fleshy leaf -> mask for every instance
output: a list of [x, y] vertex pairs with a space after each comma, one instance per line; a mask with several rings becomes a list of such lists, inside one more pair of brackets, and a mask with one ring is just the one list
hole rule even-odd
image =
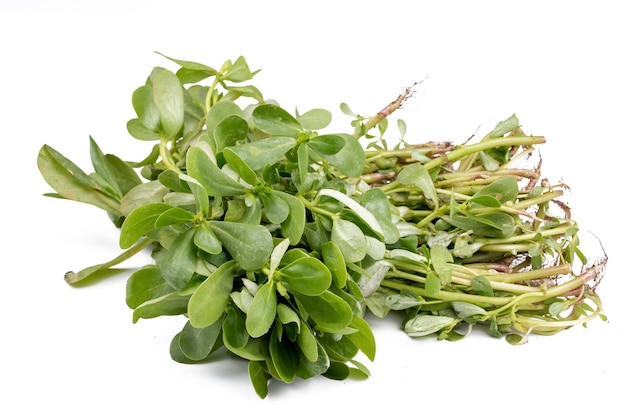
[[420, 314], [409, 320], [405, 323], [404, 330], [406, 334], [412, 337], [419, 337], [436, 333], [446, 328], [453, 326], [458, 320], [452, 317], [439, 315], [439, 316], [424, 314]]
[[333, 223], [331, 234], [331, 239], [333, 243], [335, 243], [340, 250], [346, 262], [357, 262], [362, 260], [367, 254], [367, 240], [363, 232], [353, 223], [340, 218], [338, 218]]
[[429, 172], [427, 170], [421, 163], [413, 163], [403, 168], [399, 173], [397, 177], [398, 183], [405, 185], [411, 185], [420, 189], [424, 194], [424, 196], [433, 202], [438, 206], [438, 196], [432, 179]]
[[246, 320], [246, 328], [250, 336], [254, 338], [260, 337], [267, 333], [275, 319], [277, 306], [277, 297], [274, 282], [266, 282], [258, 287], [258, 290], [251, 303], [248, 310]]
[[230, 149], [239, 155], [248, 165], [253, 170], [261, 170], [267, 165], [271, 165], [283, 159], [286, 153], [294, 147], [296, 143], [295, 139], [282, 136], [274, 136], [274, 137], [231, 146]]
[[196, 328], [188, 320], [182, 330], [179, 336], [179, 345], [181, 350], [186, 357], [191, 360], [198, 361], [205, 359], [213, 350], [217, 342], [220, 335], [221, 325], [217, 322], [209, 326], [201, 328]]
[[164, 278], [174, 289], [182, 289], [187, 284], [194, 274], [197, 261], [197, 248], [194, 243], [195, 229], [190, 229], [177, 236], [165, 252], [158, 260], [158, 264], [160, 267]]
[[160, 297], [175, 291], [164, 279], [159, 268], [153, 265], [149, 265], [139, 269], [129, 276], [126, 285], [126, 303], [129, 308], [134, 309], [146, 301]]
[[153, 82], [153, 88], [154, 102], [159, 112], [163, 131], [165, 138], [170, 139], [175, 138], [183, 125], [184, 119], [184, 104], [183, 89], [179, 79], [170, 71], [163, 69], [155, 75]]
[[260, 104], [252, 111], [252, 119], [256, 128], [272, 136], [283, 136], [295, 138], [303, 131], [303, 129], [299, 122], [290, 114], [286, 111], [278, 106], [273, 104]]
[[235, 196], [244, 194], [249, 188], [234, 179], [222, 171], [210, 158], [203, 150], [197, 147], [191, 147], [187, 153], [187, 173], [198, 181], [204, 188], [209, 196]]
[[245, 270], [252, 271], [260, 269], [269, 258], [273, 249], [273, 245], [271, 233], [265, 226], [223, 221], [209, 221], [211, 228], [233, 259]]
[[308, 144], [312, 149], [321, 154], [328, 155], [336, 154], [344, 147], [345, 143], [344, 137], [340, 135], [332, 134], [326, 134], [313, 137], [309, 140]]
[[297, 295], [296, 298], [311, 318], [320, 329], [331, 333], [335, 332], [339, 332], [349, 326], [352, 321], [353, 314], [350, 305], [339, 296], [329, 291], [325, 291], [319, 295], [315, 296]]
[[297, 119], [300, 123], [304, 129], [313, 130], [320, 130], [325, 128], [331, 123], [332, 119], [332, 114], [330, 111], [323, 109], [312, 109], [304, 113], [297, 115]]
[[351, 135], [344, 134], [340, 134], [344, 141], [344, 146], [336, 153], [323, 156], [328, 162], [343, 174], [349, 177], [355, 178], [361, 175], [365, 166], [365, 152], [362, 145]]
[[203, 328], [211, 325], [221, 317], [225, 310], [233, 287], [233, 283], [235, 274], [238, 269], [234, 261], [228, 261], [219, 267], [203, 282], [202, 282], [191, 296], [188, 306], [188, 315], [190, 322], [194, 327]]
[[312, 257], [308, 257], [298, 259], [283, 267], [279, 271], [279, 279], [284, 282], [289, 289], [300, 294], [311, 296], [318, 295], [328, 289], [332, 281], [332, 275], [326, 266], [319, 259]]
[[128, 215], [121, 228], [119, 244], [122, 249], [128, 248], [143, 236], [155, 228], [155, 223], [161, 214], [171, 208], [170, 205], [163, 203], [149, 203], [135, 209]]

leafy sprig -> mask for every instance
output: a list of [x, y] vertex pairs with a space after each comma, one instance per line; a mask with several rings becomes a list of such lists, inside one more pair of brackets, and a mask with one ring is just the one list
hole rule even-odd
[[467, 335], [473, 326], [485, 325], [490, 335], [519, 343], [532, 333], [550, 334], [604, 315], [596, 292], [607, 257], [590, 264], [579, 247], [578, 226], [560, 199], [566, 186], [541, 179], [540, 166], [528, 167], [527, 159], [545, 139], [524, 134], [515, 114], [500, 123], [480, 141], [469, 144], [436, 143], [410, 144], [406, 138], [407, 125], [398, 119], [399, 141], [390, 149], [386, 137], [389, 117], [411, 95], [411, 87], [371, 118], [356, 114], [344, 103], [341, 111], [353, 117], [352, 133], [320, 133], [331, 124], [332, 113], [321, 108], [293, 114], [265, 98], [256, 87], [246, 84], [254, 75], [243, 56], [216, 69], [203, 64], [164, 57], [180, 67], [174, 72], [157, 66], [131, 97], [136, 116], [126, 124], [131, 137], [153, 144], [143, 161], [130, 162], [103, 152], [91, 137], [89, 142], [93, 172], [89, 175], [49, 145], [43, 145], [38, 156], [39, 171], [55, 192], [47, 195], [87, 203], [104, 210], [119, 229], [120, 255], [110, 261], [66, 274], [67, 283], [77, 284], [149, 248], [154, 262], [135, 270], [127, 280], [126, 300], [135, 321], [167, 315], [185, 315], [186, 325], [171, 341], [170, 356], [178, 362], [195, 363], [207, 360], [219, 349], [249, 361], [249, 377], [258, 396], [266, 397], [271, 379], [288, 383], [321, 375], [336, 380], [370, 373], [358, 356], [374, 361], [376, 350], [374, 335], [366, 319], [368, 314], [384, 317], [393, 310], [404, 313], [404, 331], [412, 337], [435, 335], [440, 339], [455, 340]]

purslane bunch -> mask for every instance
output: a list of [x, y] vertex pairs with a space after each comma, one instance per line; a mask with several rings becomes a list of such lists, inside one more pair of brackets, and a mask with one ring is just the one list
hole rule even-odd
[[178, 66], [176, 73], [157, 66], [131, 97], [136, 116], [127, 123], [129, 135], [150, 145], [145, 160], [131, 163], [113, 154], [105, 154], [93, 138], [89, 138], [93, 172], [88, 174], [49, 145], [43, 145], [38, 156], [39, 171], [55, 192], [48, 195], [90, 204], [104, 210], [119, 230], [120, 255], [114, 259], [64, 276], [70, 285], [85, 281], [145, 250], [150, 252], [153, 262], [130, 273], [126, 289], [126, 303], [133, 312], [133, 321], [168, 315], [185, 315], [186, 323], [170, 344], [171, 358], [182, 363], [204, 362], [221, 349], [248, 361], [249, 376], [255, 392], [264, 399], [272, 378], [287, 383], [320, 375], [337, 380], [370, 373], [359, 357], [375, 359], [376, 344], [367, 316], [385, 317], [392, 311], [404, 314], [403, 329], [411, 337], [431, 335], [448, 340], [463, 338], [475, 325], [483, 326], [490, 335], [520, 344], [531, 334], [550, 334], [604, 316], [597, 288], [604, 271], [606, 255], [590, 262], [580, 248], [579, 229], [562, 197], [567, 187], [541, 178], [541, 161], [531, 164], [544, 137], [525, 135], [515, 114], [500, 123], [481, 139], [460, 144], [433, 142], [411, 143], [405, 139], [406, 123], [398, 119], [399, 138], [388, 147], [388, 118], [411, 95], [411, 87], [373, 117], [363, 117], [342, 103], [341, 110], [352, 118], [351, 133], [320, 133], [331, 124], [332, 113], [321, 108], [291, 114], [247, 82], [254, 76], [243, 56], [216, 69], [203, 64], [164, 57]]

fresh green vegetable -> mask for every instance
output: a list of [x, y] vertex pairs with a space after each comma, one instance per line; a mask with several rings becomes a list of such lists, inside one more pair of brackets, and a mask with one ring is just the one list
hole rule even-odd
[[167, 315], [184, 315], [188, 321], [171, 342], [171, 357], [178, 362], [197, 364], [221, 349], [248, 360], [250, 380], [258, 396], [266, 397], [270, 379], [289, 382], [321, 375], [335, 380], [370, 373], [358, 356], [374, 361], [377, 346], [366, 315], [384, 317], [393, 310], [405, 314], [404, 331], [411, 337], [432, 336], [453, 341], [466, 336], [474, 326], [485, 326], [490, 334], [518, 344], [532, 333], [549, 334], [604, 316], [596, 288], [603, 274], [606, 256], [590, 264], [580, 248], [578, 228], [566, 205], [559, 200], [566, 186], [541, 179], [540, 164], [530, 168], [527, 159], [545, 139], [524, 133], [515, 114], [503, 121], [479, 141], [460, 145], [429, 142], [414, 145], [405, 140], [407, 125], [398, 119], [399, 140], [391, 148], [387, 139], [390, 115], [411, 95], [411, 87], [373, 117], [362, 117], [343, 103], [340, 110], [353, 118], [352, 133], [320, 133], [331, 124], [331, 112], [320, 108], [292, 115], [248, 83], [254, 75], [243, 56], [216, 69], [202, 64], [168, 58], [179, 67], [175, 73], [158, 66], [131, 96], [136, 117], [126, 124], [131, 137], [148, 142], [146, 159], [133, 163], [103, 152], [92, 137], [89, 141], [93, 172], [89, 175], [49, 145], [43, 145], [38, 156], [39, 171], [54, 191], [50, 196], [84, 202], [105, 210], [119, 230], [120, 255], [111, 261], [66, 274], [65, 281], [74, 285], [139, 253], [150, 249], [154, 263], [135, 270], [127, 280], [126, 304], [133, 310], [133, 321]]

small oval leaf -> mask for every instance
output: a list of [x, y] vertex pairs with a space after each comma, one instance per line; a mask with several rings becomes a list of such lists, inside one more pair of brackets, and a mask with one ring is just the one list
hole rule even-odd
[[289, 264], [279, 270], [279, 279], [284, 282], [289, 289], [300, 294], [311, 296], [318, 295], [327, 290], [332, 282], [332, 275], [326, 266], [319, 259], [312, 257], [305, 257], [296, 260]]
[[266, 282], [258, 287], [257, 292], [252, 301], [247, 312], [246, 323], [246, 328], [250, 337], [257, 338], [263, 336], [268, 332], [276, 317], [277, 303], [277, 297], [274, 282]]
[[228, 261], [219, 267], [203, 282], [198, 287], [190, 297], [188, 307], [188, 314], [190, 322], [194, 327], [201, 328], [209, 326], [219, 319], [225, 311], [233, 285], [234, 278], [235, 274], [238, 269], [234, 261]]

